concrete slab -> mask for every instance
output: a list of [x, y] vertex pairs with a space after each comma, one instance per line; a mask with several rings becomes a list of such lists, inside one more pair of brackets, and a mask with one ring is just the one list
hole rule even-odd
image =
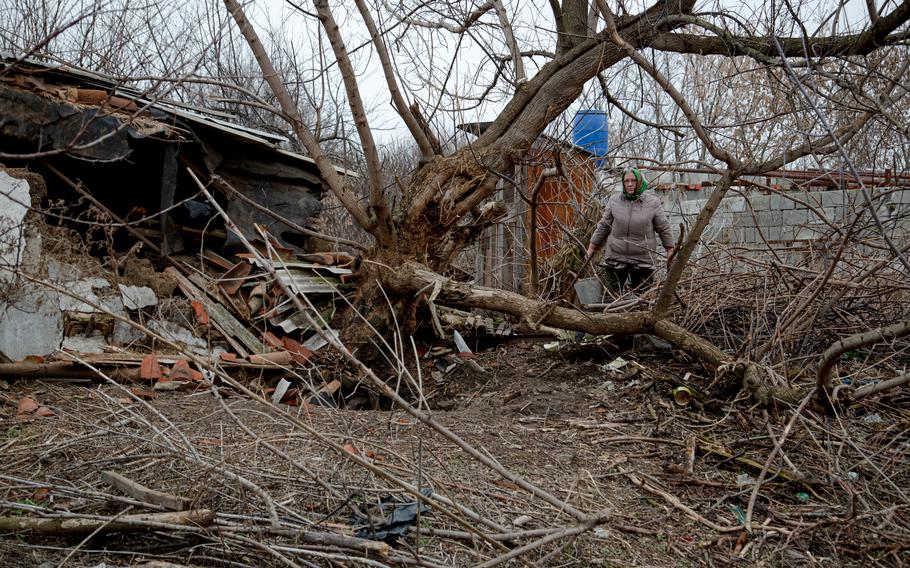
[[146, 286], [130, 286], [119, 284], [119, 288], [123, 305], [127, 309], [134, 310], [152, 306], [157, 304], [157, 298], [153, 290]]
[[786, 196], [780, 195], [775, 198], [772, 202], [772, 209], [782, 210], [790, 210], [795, 209], [796, 205], [794, 201]]
[[0, 303], [0, 354], [12, 361], [21, 360], [30, 355], [45, 356], [58, 350], [63, 339], [63, 316], [59, 309], [59, 299], [56, 293], [30, 284], [26, 284], [11, 289], [15, 293]]
[[847, 202], [847, 198], [843, 191], [839, 190], [831, 190], [833, 191], [822, 192], [821, 197], [821, 202], [824, 207], [829, 207], [843, 205]]
[[26, 245], [26, 236], [25, 219], [31, 200], [29, 185], [27, 181], [11, 177], [5, 171], [0, 171], [0, 278], [9, 281], [13, 276], [9, 269], [18, 268], [23, 258]]
[[745, 198], [738, 196], [734, 197], [728, 198], [723, 201], [731, 212], [741, 212], [746, 210]]

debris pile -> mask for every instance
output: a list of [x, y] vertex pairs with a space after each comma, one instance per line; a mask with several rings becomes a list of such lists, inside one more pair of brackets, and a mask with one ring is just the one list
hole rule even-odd
[[[147, 382], [156, 391], [185, 389], [205, 379], [202, 361], [230, 368], [293, 373], [293, 368], [306, 365], [313, 353], [328, 344], [324, 335], [337, 333], [329, 326], [339, 301], [353, 289], [354, 256], [341, 252], [306, 253], [284, 246], [262, 229], [269, 242], [256, 241], [260, 254], [230, 253], [228, 249], [201, 248], [198, 256], [174, 255], [157, 260], [168, 265], [159, 271], [136, 247], [98, 258], [79, 234], [64, 227], [50, 225], [40, 216], [30, 212], [44, 196], [30, 188], [43, 187], [37, 174], [15, 177], [0, 169], [0, 221], [7, 236], [0, 245], [4, 293], [0, 299], [0, 376], [38, 377], [81, 382], [106, 376], [120, 380]], [[313, 388], [323, 399], [335, 392], [321, 386]]]

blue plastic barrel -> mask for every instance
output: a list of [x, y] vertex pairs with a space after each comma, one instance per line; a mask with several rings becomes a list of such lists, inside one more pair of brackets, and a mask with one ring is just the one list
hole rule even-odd
[[[591, 109], [584, 109], [578, 111], [573, 119], [572, 126], [572, 138], [573, 144], [589, 152], [599, 158], [604, 158], [607, 154], [609, 149], [608, 122], [608, 116], [606, 111]], [[604, 165], [605, 160], [598, 159], [596, 163], [600, 167]]]

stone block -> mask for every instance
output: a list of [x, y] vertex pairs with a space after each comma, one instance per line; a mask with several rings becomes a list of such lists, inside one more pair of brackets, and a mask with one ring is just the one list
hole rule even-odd
[[818, 233], [815, 232], [812, 227], [807, 226], [803, 225], [795, 228], [793, 240], [801, 241], [810, 240], [816, 240]]
[[719, 227], [726, 227], [732, 225], [732, 220], [733, 216], [729, 213], [725, 212], [718, 212], [712, 217], [711, 224], [712, 226], [715, 225]]
[[761, 218], [762, 226], [766, 227], [779, 226], [782, 224], [783, 215], [781, 211], [777, 210], [764, 211]]
[[756, 212], [768, 210], [770, 208], [771, 198], [773, 196], [767, 195], [756, 195], [751, 197], [751, 203], [752, 207]]
[[839, 205], [843, 206], [846, 202], [846, 198], [844, 194], [841, 190], [832, 190], [830, 191], [821, 192], [820, 199], [823, 207], [830, 207]]
[[779, 238], [776, 240], [783, 241], [789, 241], [793, 240], [795, 232], [795, 227], [784, 225], [778, 228], [778, 232]]
[[744, 198], [740, 196], [736, 196], [732, 197], [728, 197], [721, 202], [727, 207], [729, 211], [736, 213], [746, 211], [746, 206]]
[[718, 238], [720, 241], [731, 244], [739, 242], [739, 229], [732, 227], [724, 227], [720, 232]]
[[[778, 194], [776, 195], [772, 195], [769, 205], [769, 210], [778, 211], [788, 208], [792, 208], [792, 202], [788, 199], [782, 195]], [[786, 207], [788, 203], [791, 207]]]
[[822, 196], [821, 198], [823, 192], [808, 192], [804, 194], [804, 201], [815, 207], [822, 207], [822, 202], [821, 204]]
[[805, 209], [795, 209], [782, 212], [782, 224], [788, 226], [798, 226], [807, 222], [810, 217], [810, 212]]
[[697, 215], [700, 211], [704, 203], [700, 200], [693, 200], [689, 201], [685, 201], [680, 203], [680, 207], [681, 211], [684, 215]]
[[739, 213], [734, 215], [732, 219], [732, 226], [742, 228], [745, 227], [755, 227], [755, 221], [753, 217], [750, 213], [746, 212], [747, 213]]

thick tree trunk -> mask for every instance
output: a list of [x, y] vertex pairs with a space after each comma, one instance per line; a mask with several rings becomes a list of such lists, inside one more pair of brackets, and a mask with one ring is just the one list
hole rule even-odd
[[658, 320], [652, 312], [632, 312], [620, 314], [589, 313], [574, 309], [553, 306], [549, 303], [525, 297], [508, 291], [479, 287], [457, 282], [440, 275], [415, 262], [407, 261], [392, 268], [382, 268], [379, 272], [379, 281], [398, 298], [411, 298], [425, 302], [432, 290], [438, 290], [437, 301], [448, 305], [491, 310], [511, 315], [533, 326], [543, 325], [601, 335], [624, 335], [651, 333], [661, 337], [689, 353], [712, 368], [731, 362], [730, 358], [719, 349], [704, 339], [666, 320]]

